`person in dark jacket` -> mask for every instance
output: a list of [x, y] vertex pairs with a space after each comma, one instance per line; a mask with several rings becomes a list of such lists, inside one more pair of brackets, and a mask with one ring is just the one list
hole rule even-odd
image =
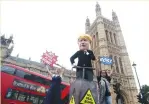
[[61, 90], [60, 86], [61, 82], [61, 77], [59, 76], [53, 76], [52, 79], [52, 84], [51, 84], [49, 89], [46, 95], [44, 102], [44, 104], [62, 104], [61, 97]]
[[[92, 65], [91, 61], [94, 60], [95, 60], [95, 58], [94, 54], [92, 50], [89, 50], [89, 47], [92, 40], [90, 35], [84, 34], [85, 35], [81, 35], [78, 39], [79, 48], [80, 50], [75, 53], [75, 54], [71, 56], [70, 61], [73, 67], [77, 66], [82, 67], [92, 67]], [[89, 68], [85, 68], [85, 78], [83, 78], [89, 81], [93, 81], [93, 69]], [[83, 72], [82, 68], [77, 68], [76, 73], [77, 80], [78, 78], [82, 78], [83, 74]], [[78, 64], [76, 65], [74, 60], [76, 60], [74, 59], [78, 58]]]

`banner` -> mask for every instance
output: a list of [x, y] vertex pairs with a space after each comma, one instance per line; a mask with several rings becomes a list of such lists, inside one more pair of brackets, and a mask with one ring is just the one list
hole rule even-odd
[[112, 65], [112, 63], [113, 65], [112, 58], [104, 56], [103, 56], [101, 57], [100, 58], [100, 62], [105, 65]]
[[41, 59], [44, 64], [48, 64], [49, 66], [53, 67], [53, 64], [56, 64], [57, 58], [59, 56], [54, 55], [56, 54], [51, 52], [46, 51], [46, 53], [43, 53], [42, 58], [43, 59]]
[[77, 79], [71, 84], [70, 89], [69, 97], [70, 95], [69, 100], [70, 100], [69, 104], [74, 104], [75, 101], [75, 104], [97, 104], [98, 100], [97, 84], [96, 82], [92, 81], [87, 81], [83, 79]]
[[80, 100], [80, 104], [96, 104], [91, 91], [89, 88], [84, 95], [81, 101]]
[[23, 88], [29, 90], [35, 91], [43, 93], [47, 93], [45, 92], [49, 89], [44, 88], [46, 87], [41, 86], [37, 86], [37, 85], [26, 82], [16, 79], [15, 79], [13, 83], [13, 86]]

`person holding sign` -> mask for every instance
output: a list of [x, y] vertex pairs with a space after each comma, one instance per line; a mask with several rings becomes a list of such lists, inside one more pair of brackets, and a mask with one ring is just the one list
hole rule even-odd
[[61, 95], [61, 90], [60, 86], [61, 82], [61, 77], [59, 76], [53, 76], [52, 79], [52, 84], [50, 86], [50, 88], [49, 88], [44, 101], [44, 104], [62, 104]]
[[[76, 65], [74, 61], [77, 57], [78, 58], [78, 62], [77, 66], [81, 67], [92, 67], [92, 65], [91, 60], [95, 60], [95, 57], [93, 51], [89, 50], [89, 47], [92, 41], [92, 39], [90, 35], [86, 34], [79, 36], [78, 41], [79, 49], [81, 50], [78, 50], [75, 54], [71, 56], [70, 61], [73, 67], [75, 67]], [[85, 68], [85, 74], [84, 72], [85, 78], [83, 78], [89, 81], [93, 81], [93, 70], [88, 68]], [[83, 69], [81, 68], [77, 68], [76, 73], [76, 78], [82, 78], [83, 76]]]
[[49, 89], [48, 90], [46, 94], [46, 96], [44, 100], [44, 104], [62, 104], [61, 95], [61, 89], [60, 85], [62, 80], [61, 75], [61, 70], [60, 69], [56, 69], [57, 73], [56, 74], [52, 74], [49, 70], [47, 66], [47, 70], [49, 74], [49, 77], [52, 77], [52, 82]]
[[100, 91], [98, 92], [102, 93], [101, 92], [105, 91], [104, 95], [102, 94], [104, 93], [100, 94], [100, 98], [101, 102], [99, 103], [104, 104], [103, 102], [105, 102], [105, 104], [112, 104], [112, 99], [110, 89], [110, 84], [112, 71], [110, 70], [102, 70], [101, 72], [100, 70], [100, 74], [101, 75], [97, 76], [98, 83], [100, 87]]

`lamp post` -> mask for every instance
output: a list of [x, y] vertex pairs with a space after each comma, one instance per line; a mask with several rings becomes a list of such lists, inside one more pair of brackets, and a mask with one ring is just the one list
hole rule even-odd
[[138, 76], [136, 69], [136, 64], [133, 62], [132, 66], [134, 67], [136, 75], [138, 82], [140, 89], [141, 92], [141, 87]]
[[[136, 64], [133, 62], [132, 66], [134, 67], [136, 75], [138, 82], [140, 90], [141, 97], [142, 96], [144, 96], [142, 94], [141, 87], [138, 76], [136, 69]], [[141, 101], [140, 103], [142, 104], [144, 102]], [[142, 97], [140, 98], [142, 99]], [[138, 98], [138, 100], [139, 100], [139, 99]]]

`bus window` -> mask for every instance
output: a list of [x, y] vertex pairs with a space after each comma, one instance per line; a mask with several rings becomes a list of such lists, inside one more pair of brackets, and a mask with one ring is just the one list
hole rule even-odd
[[51, 85], [51, 81], [40, 77], [32, 74], [27, 73], [21, 70], [16, 70], [16, 71], [15, 75], [22, 78], [33, 81], [46, 85], [50, 86]]
[[49, 87], [50, 83], [50, 80], [47, 80], [35, 75], [32, 75], [32, 79], [37, 82], [43, 84], [48, 85]]
[[9, 88], [7, 93], [6, 96], [7, 99], [11, 99], [16, 100], [18, 98], [19, 92], [20, 91], [13, 90]]
[[18, 100], [22, 102], [30, 102], [32, 104], [43, 104], [44, 96], [39, 96], [28, 93], [25, 93], [17, 90], [11, 89], [9, 88], [6, 95], [6, 99]]
[[31, 102], [33, 104], [38, 104], [39, 98], [38, 96], [34, 95], [30, 95], [30, 99], [29, 102]]
[[61, 84], [60, 88], [61, 86], [61, 90], [63, 90], [66, 86], [62, 84]]
[[30, 94], [27, 94], [26, 99], [27, 102], [29, 102], [30, 98]]
[[39, 104], [43, 104], [44, 102], [44, 97], [39, 97]]
[[27, 95], [26, 97], [26, 93], [22, 92], [19, 92], [18, 99], [17, 100], [24, 102], [25, 102]]
[[23, 78], [29, 79], [32, 80], [30, 78], [31, 74], [25, 72], [20, 70], [17, 70], [15, 74], [17, 76]]
[[1, 71], [9, 74], [13, 75], [15, 71], [15, 68], [14, 68], [7, 66], [2, 66], [1, 69]]

